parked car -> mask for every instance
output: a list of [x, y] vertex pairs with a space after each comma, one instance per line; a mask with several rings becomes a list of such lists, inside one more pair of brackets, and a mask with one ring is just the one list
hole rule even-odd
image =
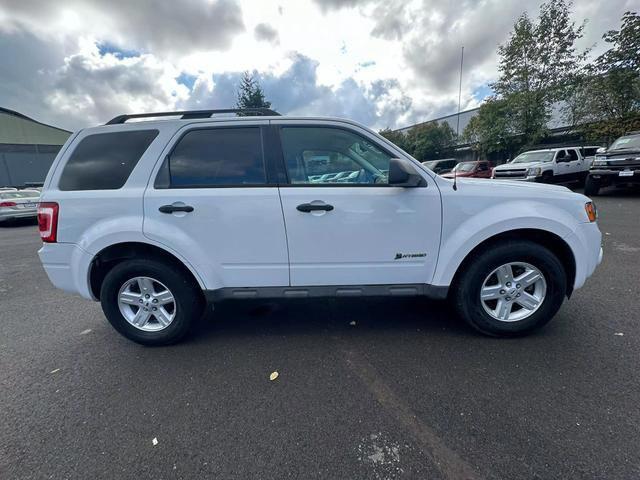
[[634, 132], [617, 139], [606, 151], [597, 154], [591, 167], [589, 173], [585, 186], [585, 194], [591, 196], [598, 195], [601, 188], [609, 186], [640, 185], [640, 132]]
[[508, 163], [495, 167], [493, 171], [493, 178], [502, 179], [532, 181], [544, 183], [561, 183], [573, 181], [584, 182], [591, 163], [583, 157], [579, 147], [564, 147], [558, 148], [535, 150], [524, 152]]
[[[139, 343], [155, 345], [176, 342], [184, 336], [207, 304], [225, 299], [405, 295], [450, 299], [461, 316], [478, 331], [495, 336], [523, 335], [549, 322], [569, 294], [584, 284], [602, 258], [601, 235], [596, 222], [595, 205], [586, 197], [559, 186], [459, 179], [455, 190], [452, 181], [438, 176], [374, 131], [349, 120], [268, 116], [211, 117], [216, 111], [170, 113], [182, 119], [127, 122], [132, 118], [144, 120], [145, 114], [117, 117], [104, 126], [87, 128], [71, 136], [62, 148], [47, 175], [39, 209], [39, 229], [43, 244], [38, 253], [49, 278], [56, 287], [99, 301], [108, 320], [121, 334]], [[360, 172], [348, 182], [313, 182], [324, 171], [350, 170]], [[313, 173], [308, 162], [318, 150], [329, 160], [313, 163]]]
[[36, 217], [37, 213], [37, 207], [40, 193], [36, 191], [23, 190], [21, 191], [0, 191], [0, 223], [19, 218]]
[[450, 172], [455, 166], [458, 162], [458, 160], [453, 158], [445, 159], [427, 161], [421, 163], [435, 173], [441, 175]]
[[441, 175], [445, 178], [454, 178], [454, 176], [458, 178], [462, 177], [485, 178], [491, 178], [492, 172], [492, 167], [489, 161], [472, 161], [470, 162], [461, 162], [456, 165], [451, 172]]

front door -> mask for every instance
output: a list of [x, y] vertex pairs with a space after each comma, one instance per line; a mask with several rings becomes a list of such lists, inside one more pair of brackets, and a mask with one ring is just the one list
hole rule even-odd
[[201, 275], [208, 289], [227, 287], [288, 286], [289, 280], [287, 248], [282, 210], [277, 185], [268, 178], [264, 155], [264, 130], [269, 121], [247, 121], [241, 126], [225, 125], [218, 122], [210, 124], [197, 123], [183, 129], [168, 148], [167, 156], [145, 193], [144, 200], [145, 219], [143, 229], [145, 236], [163, 244], [184, 256]]
[[281, 187], [280, 192], [287, 231], [291, 286], [422, 284], [430, 282], [435, 268], [440, 238], [441, 218], [441, 200], [436, 184], [424, 173], [428, 186], [416, 188], [393, 187], [387, 184], [388, 161], [394, 156], [366, 130], [353, 127], [308, 124], [303, 126], [283, 121], [271, 121], [278, 127], [289, 183]]

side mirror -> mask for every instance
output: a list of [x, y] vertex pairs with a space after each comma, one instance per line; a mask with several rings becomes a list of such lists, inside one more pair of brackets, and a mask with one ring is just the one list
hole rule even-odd
[[605, 147], [601, 147], [597, 149], [596, 153], [599, 154], [605, 153], [607, 149]]
[[421, 187], [426, 185], [424, 178], [420, 175], [409, 161], [397, 158], [392, 158], [389, 163], [388, 180], [388, 185], [403, 187]]

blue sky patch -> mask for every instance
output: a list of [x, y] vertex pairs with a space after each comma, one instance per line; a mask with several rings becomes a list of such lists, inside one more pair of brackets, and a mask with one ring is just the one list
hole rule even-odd
[[177, 82], [182, 84], [189, 88], [189, 90], [192, 90], [197, 77], [183, 72], [176, 78]]
[[474, 90], [472, 95], [475, 99], [479, 100], [483, 100], [494, 93], [492, 89], [487, 85], [482, 85]]
[[97, 44], [98, 49], [101, 56], [108, 54], [112, 54], [118, 58], [129, 58], [136, 57], [140, 56], [140, 52], [134, 50], [130, 50], [122, 49], [110, 43], [106, 42]]

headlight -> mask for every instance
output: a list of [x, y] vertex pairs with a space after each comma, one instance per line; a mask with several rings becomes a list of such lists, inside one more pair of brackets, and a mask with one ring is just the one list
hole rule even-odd
[[541, 173], [541, 168], [539, 167], [532, 167], [534, 168], [529, 168], [527, 171], [527, 176], [539, 176]]
[[607, 166], [607, 162], [606, 159], [599, 159], [597, 156], [596, 159], [593, 161], [592, 166], [599, 166], [597, 167]]

